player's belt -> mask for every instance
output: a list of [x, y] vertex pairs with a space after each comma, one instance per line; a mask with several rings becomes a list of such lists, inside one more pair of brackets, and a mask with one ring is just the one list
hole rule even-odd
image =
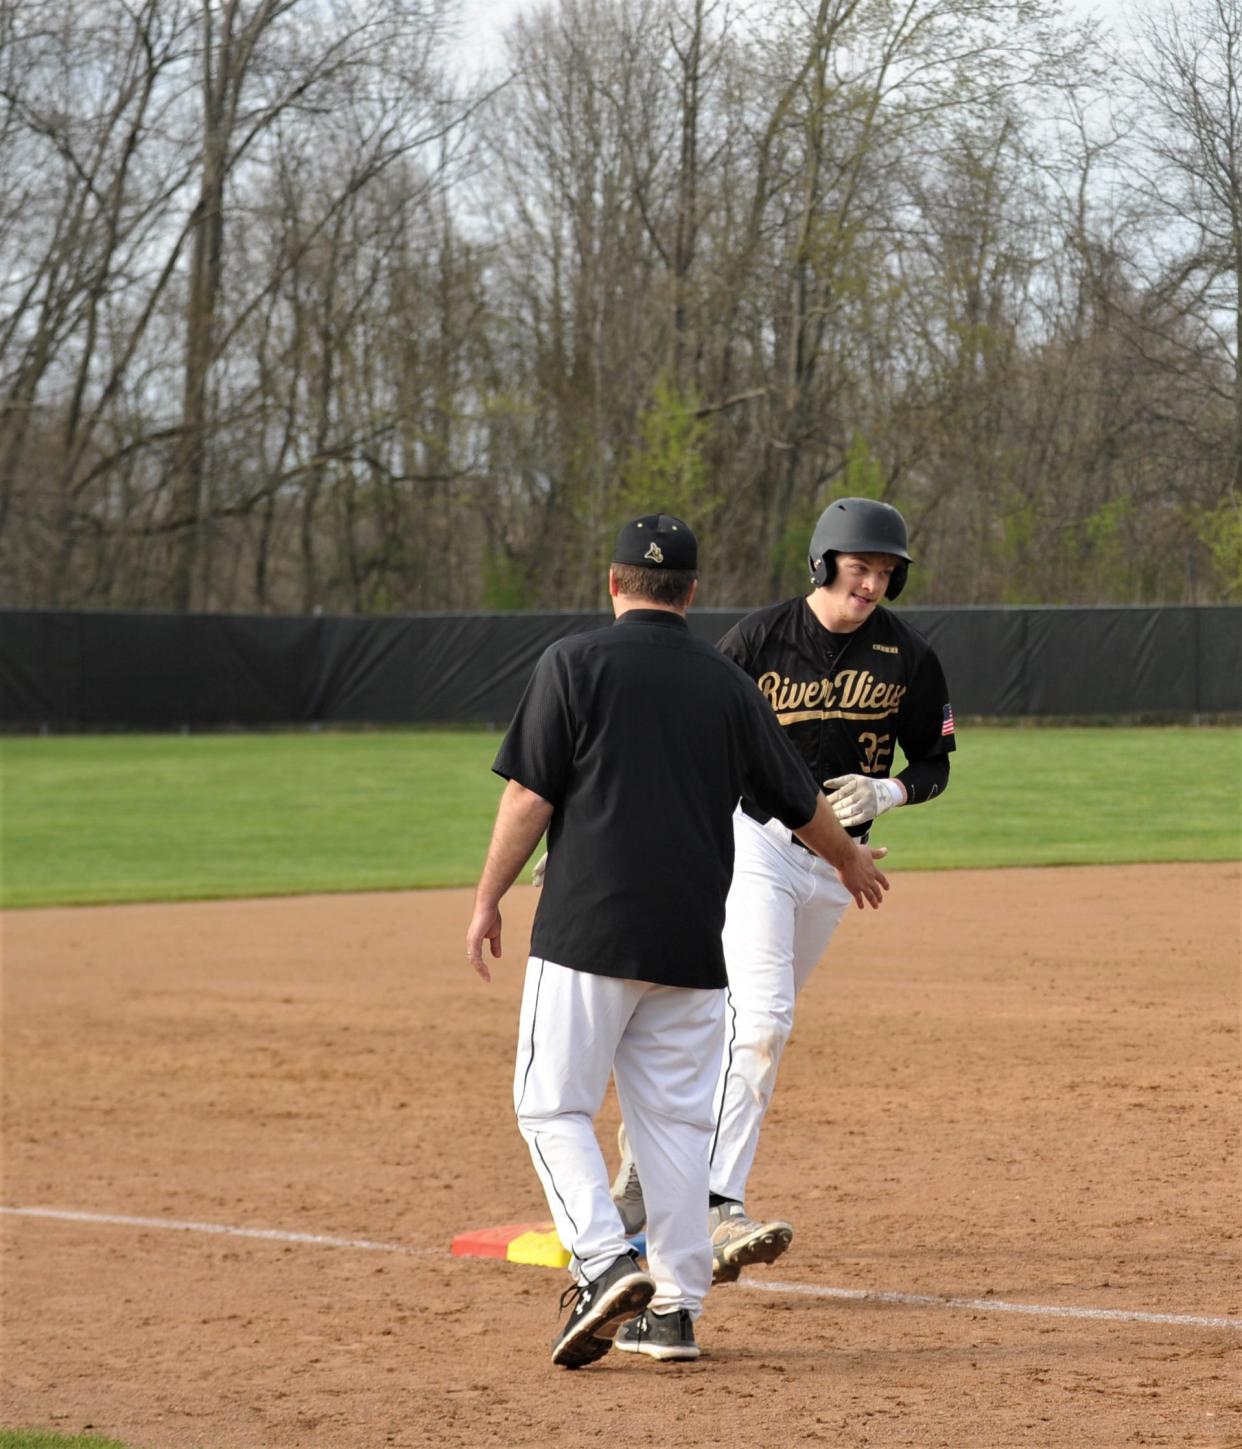
[[[799, 839], [799, 837], [791, 832], [790, 837], [791, 843], [807, 853], [814, 855], [816, 854]], [[856, 840], [859, 844], [865, 845], [869, 842], [870, 832], [870, 828], [860, 836], [851, 836], [851, 838]]]
[[[773, 820], [772, 816], [763, 815], [744, 798], [740, 803], [741, 812], [746, 815], [760, 825], [766, 825]], [[790, 832], [789, 837], [792, 844], [810, 854], [815, 855], [797, 836]], [[852, 836], [861, 844], [869, 843], [870, 827], [865, 831], [861, 836]]]

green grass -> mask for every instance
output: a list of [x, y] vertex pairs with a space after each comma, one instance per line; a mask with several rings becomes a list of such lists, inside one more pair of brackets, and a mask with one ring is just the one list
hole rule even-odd
[[488, 768], [501, 739], [496, 733], [377, 733], [7, 738], [0, 745], [0, 902], [7, 905], [186, 899], [462, 884], [478, 876], [501, 784]]
[[127, 1449], [120, 1441], [98, 1437], [90, 1434], [80, 1435], [67, 1435], [48, 1431], [0, 1429], [0, 1449]]
[[[10, 907], [474, 884], [485, 851], [500, 784], [489, 768], [501, 738], [496, 733], [406, 732], [161, 736], [6, 737], [0, 740], [0, 903]], [[892, 848], [891, 865], [905, 869], [1010, 865], [1232, 859], [1242, 855], [1242, 729], [1170, 728], [1020, 729], [961, 727], [950, 790], [941, 801], [884, 816], [875, 835]]]
[[883, 816], [874, 837], [892, 848], [890, 864], [904, 868], [935, 868], [1226, 860], [1242, 858], [1242, 730], [1235, 728], [960, 728], [949, 789], [943, 799]]

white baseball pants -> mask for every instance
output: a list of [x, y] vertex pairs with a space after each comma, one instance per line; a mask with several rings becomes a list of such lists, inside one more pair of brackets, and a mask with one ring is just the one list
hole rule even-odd
[[710, 1192], [742, 1203], [763, 1120], [774, 1090], [781, 1055], [792, 1030], [795, 998], [820, 958], [852, 898], [828, 863], [792, 842], [790, 832], [774, 819], [761, 826], [739, 810], [734, 814], [735, 862], [723, 936], [728, 976], [724, 1052], [715, 1096], [716, 1126], [711, 1146]]
[[685, 1308], [697, 1317], [711, 1281], [711, 1252], [707, 1228], [708, 1151], [714, 1125], [713, 1093], [722, 1044], [724, 991], [677, 988], [590, 974], [532, 956], [528, 962], [521, 1008], [514, 1088], [515, 1111], [562, 1243], [572, 1254], [570, 1270], [579, 1283], [593, 1279], [630, 1248], [610, 1192], [609, 1174], [593, 1127], [611, 1072], [645, 1196], [648, 1268], [658, 1285], [652, 1303], [656, 1312]]

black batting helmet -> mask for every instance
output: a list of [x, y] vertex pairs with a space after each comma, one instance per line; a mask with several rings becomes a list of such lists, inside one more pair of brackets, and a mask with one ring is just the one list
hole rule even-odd
[[910, 559], [905, 521], [899, 511], [889, 504], [867, 498], [843, 498], [833, 502], [822, 513], [812, 534], [808, 562], [813, 583], [818, 587], [830, 583], [836, 574], [836, 554], [885, 553], [903, 560], [894, 570], [886, 592], [887, 599], [895, 600], [904, 588]]

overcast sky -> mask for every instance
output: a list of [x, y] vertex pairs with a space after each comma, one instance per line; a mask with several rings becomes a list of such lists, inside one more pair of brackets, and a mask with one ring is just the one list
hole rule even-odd
[[[508, 20], [521, 9], [532, 4], [536, 0], [460, 0], [463, 36], [463, 52], [470, 62], [485, 65], [498, 60], [498, 38]], [[1124, 36], [1128, 28], [1129, 18], [1157, 4], [1159, 0], [1062, 0], [1064, 12], [1068, 18], [1097, 18]]]

